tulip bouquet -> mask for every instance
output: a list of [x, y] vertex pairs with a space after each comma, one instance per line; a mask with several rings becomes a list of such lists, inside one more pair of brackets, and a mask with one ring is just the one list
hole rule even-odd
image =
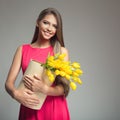
[[41, 65], [46, 69], [46, 73], [48, 77], [51, 82], [54, 82], [56, 74], [57, 75], [59, 75], [66, 78], [66, 79], [70, 81], [70, 84], [69, 84], [72, 90], [76, 90], [77, 86], [76, 83], [81, 84], [82, 84], [82, 82], [80, 78], [80, 77], [83, 73], [83, 71], [82, 71], [79, 63], [78, 62], [74, 62], [66, 61], [64, 59], [66, 55], [67, 54], [62, 54], [58, 53], [53, 56], [48, 56], [48, 57], [45, 63]]

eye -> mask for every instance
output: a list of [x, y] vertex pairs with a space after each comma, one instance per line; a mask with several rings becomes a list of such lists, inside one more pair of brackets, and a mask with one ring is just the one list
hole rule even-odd
[[58, 27], [57, 25], [53, 25], [53, 26], [56, 30]]
[[43, 21], [44, 24], [49, 24], [49, 22], [47, 21]]

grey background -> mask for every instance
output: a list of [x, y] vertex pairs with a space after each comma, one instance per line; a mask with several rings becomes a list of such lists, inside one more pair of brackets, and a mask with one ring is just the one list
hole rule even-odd
[[[41, 10], [48, 7], [54, 7], [58, 9], [62, 15], [64, 36], [66, 47], [69, 50], [71, 61], [76, 61], [81, 63], [81, 66], [85, 74], [81, 78], [83, 81], [83, 85], [78, 87], [78, 88], [74, 93], [72, 90], [67, 98], [71, 116], [71, 120], [120, 120], [120, 71], [120, 0], [0, 0], [0, 120], [17, 120], [19, 109], [19, 104], [8, 95], [4, 89], [4, 85], [9, 68], [12, 61], [13, 56], [17, 47], [22, 44], [26, 43], [30, 43], [33, 35], [35, 24], [37, 17]], [[16, 85], [20, 81], [21, 77], [21, 72], [18, 77]]]

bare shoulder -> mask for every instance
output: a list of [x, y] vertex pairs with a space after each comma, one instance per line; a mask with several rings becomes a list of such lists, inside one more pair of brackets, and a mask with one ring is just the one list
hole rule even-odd
[[17, 47], [14, 55], [14, 59], [18, 59], [17, 60], [21, 59], [22, 51], [22, 45]]
[[64, 47], [61, 47], [61, 53], [65, 53], [68, 54], [68, 49]]
[[17, 53], [21, 53], [22, 49], [22, 45], [21, 45], [17, 47], [16, 52]]
[[65, 60], [68, 61], [69, 59], [69, 53], [67, 48], [63, 47], [61, 47], [61, 53], [67, 54], [66, 55], [66, 56]]

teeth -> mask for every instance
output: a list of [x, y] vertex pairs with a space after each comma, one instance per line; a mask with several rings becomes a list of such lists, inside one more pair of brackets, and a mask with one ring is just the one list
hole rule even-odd
[[52, 35], [50, 33], [46, 32], [44, 33], [47, 35]]

